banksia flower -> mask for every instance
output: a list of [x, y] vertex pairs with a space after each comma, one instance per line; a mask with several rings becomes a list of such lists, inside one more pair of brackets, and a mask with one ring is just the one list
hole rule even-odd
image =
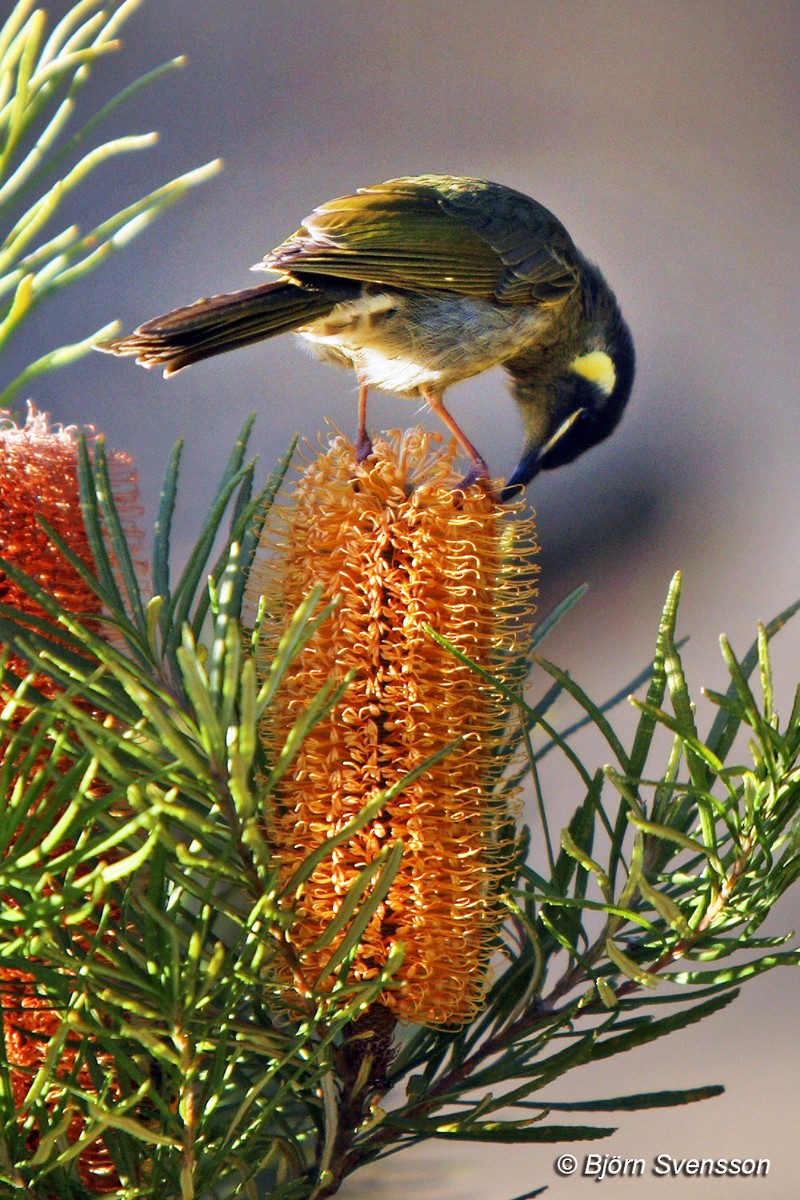
[[[12, 1097], [16, 1110], [22, 1109], [35, 1076], [45, 1061], [51, 1040], [61, 1033], [62, 1015], [39, 993], [34, 975], [29, 972], [4, 967], [0, 972], [0, 1002], [2, 1006], [6, 1060], [10, 1067], [9, 1073]], [[85, 1189], [94, 1195], [117, 1191], [120, 1181], [112, 1160], [102, 1139], [98, 1138], [83, 1150], [78, 1158], [78, 1172]], [[74, 1083], [86, 1093], [93, 1094], [96, 1090], [91, 1068], [85, 1060], [75, 1072], [80, 1037], [69, 1032], [61, 1052], [57, 1072], [59, 1076], [73, 1075]], [[85, 1123], [81, 1114], [76, 1111], [67, 1125], [66, 1136], [70, 1142], [75, 1142], [84, 1133]], [[111, 1055], [99, 1052], [95, 1057], [98, 1065], [106, 1072], [111, 1068]], [[28, 1136], [28, 1148], [34, 1154], [39, 1141], [38, 1130], [34, 1129]], [[53, 1089], [47, 1099], [49, 1108], [58, 1101], [58, 1091]]]
[[507, 804], [497, 797], [495, 756], [504, 730], [507, 709], [496, 690], [431, 636], [427, 625], [500, 680], [518, 659], [517, 632], [530, 628], [535, 572], [530, 559], [532, 528], [500, 505], [484, 483], [460, 489], [452, 464], [454, 451], [433, 451], [434, 436], [415, 430], [375, 442], [373, 455], [359, 464], [352, 445], [340, 437], [304, 471], [286, 510], [263, 540], [273, 548], [262, 574], [258, 557], [249, 585], [252, 596], [263, 590], [273, 625], [272, 649], [295, 609], [315, 584], [338, 603], [287, 671], [263, 730], [275, 753], [322, 686], [353, 671], [354, 679], [333, 709], [307, 733], [264, 821], [285, 885], [306, 856], [353, 819], [367, 802], [455, 742], [453, 748], [383, 806], [380, 815], [326, 856], [290, 901], [297, 909], [291, 935], [303, 979], [312, 987], [345, 933], [344, 929], [321, 949], [313, 946], [339, 912], [353, 882], [382, 849], [400, 840], [404, 849], [397, 875], [361, 938], [351, 965], [351, 979], [374, 979], [395, 949], [402, 948], [402, 962], [379, 1000], [401, 1021], [462, 1024], [480, 1009], [502, 913], [498, 891], [510, 854]]
[[[31, 410], [23, 427], [13, 423], [8, 414], [0, 413], [0, 555], [32, 578], [67, 611], [78, 616], [101, 617], [102, 603], [78, 572], [49, 539], [36, 518], [40, 513], [77, 556], [92, 567], [92, 555], [81, 515], [77, 467], [77, 431], [72, 427], [49, 426], [46, 416]], [[44, 1063], [52, 1038], [61, 1033], [62, 1016], [41, 993], [35, 973], [0, 967], [0, 992], [6, 1060], [15, 1108], [22, 1107], [39, 1067]], [[78, 1172], [87, 1191], [100, 1193], [116, 1190], [119, 1180], [105, 1145], [98, 1138], [78, 1156]], [[139, 534], [131, 522], [136, 510], [136, 482], [126, 455], [113, 455], [111, 465], [115, 497], [135, 543]], [[0, 566], [0, 602], [24, 614], [44, 616], [41, 606]], [[55, 1074], [63, 1078], [75, 1072], [79, 1039], [68, 1032]], [[74, 1082], [90, 1096], [95, 1088], [88, 1065], [79, 1065]], [[25, 715], [25, 699], [12, 705], [12, 716], [1, 713], [11, 734]], [[53, 698], [59, 689], [44, 673], [34, 672], [34, 682], [40, 693]], [[67, 1128], [67, 1139], [74, 1142], [85, 1132], [84, 1118], [76, 1111]], [[75, 946], [88, 945], [97, 927], [89, 919], [75, 935]], [[28, 664], [12, 655], [9, 663], [16, 674], [28, 674]], [[58, 1104], [60, 1089], [55, 1085], [47, 1097], [48, 1108]], [[35, 1127], [27, 1138], [32, 1153], [39, 1141]], [[56, 856], [73, 845], [68, 840], [53, 851]], [[95, 1056], [107, 1069], [111, 1063], [107, 1055]], [[47, 801], [34, 787], [38, 805]], [[8, 747], [0, 745], [0, 764]], [[5, 854], [13, 853], [13, 839]]]
[[[90, 567], [92, 556], [81, 515], [77, 465], [77, 427], [50, 425], [46, 416], [30, 408], [25, 424], [18, 427], [9, 414], [0, 410], [0, 556], [25, 572], [73, 615], [100, 616], [102, 607], [98, 597], [48, 537], [37, 518], [41, 515], [69, 545], [71, 550]], [[134, 543], [140, 536], [133, 523], [138, 510], [138, 489], [129, 456], [117, 453], [109, 457], [115, 499]], [[0, 602], [26, 613], [44, 616], [38, 603], [4, 571], [0, 563]], [[36, 680], [46, 688], [47, 681]]]

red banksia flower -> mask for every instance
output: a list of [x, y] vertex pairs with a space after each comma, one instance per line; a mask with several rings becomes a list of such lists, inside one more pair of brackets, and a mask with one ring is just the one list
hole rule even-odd
[[[62, 1017], [38, 992], [35, 976], [30, 973], [4, 967], [0, 972], [0, 1000], [2, 1004], [6, 1058], [11, 1067], [9, 1074], [12, 1096], [16, 1110], [22, 1109], [37, 1071], [44, 1063], [51, 1040], [61, 1033]], [[100, 1194], [116, 1191], [120, 1182], [112, 1160], [102, 1140], [97, 1138], [78, 1157], [78, 1172], [85, 1188], [91, 1193]], [[75, 1073], [79, 1038], [68, 1034], [59, 1058], [58, 1076], [74, 1075], [74, 1083], [91, 1096], [95, 1089], [90, 1066], [85, 1061]], [[70, 1143], [75, 1141], [84, 1133], [85, 1123], [80, 1113], [75, 1112], [67, 1126], [66, 1135]], [[27, 1138], [31, 1154], [35, 1153], [39, 1140], [38, 1130], [33, 1129]], [[96, 1056], [97, 1064], [107, 1071], [111, 1061], [110, 1054], [100, 1054]], [[58, 1097], [55, 1089], [48, 1099], [48, 1107], [56, 1103]]]
[[[288, 670], [263, 732], [277, 752], [295, 722], [327, 680], [356, 676], [333, 710], [306, 735], [265, 822], [285, 883], [307, 855], [348, 823], [374, 797], [459, 738], [458, 744], [385, 806], [378, 817], [326, 856], [299, 891], [291, 936], [304, 978], [312, 988], [345, 932], [320, 949], [313, 946], [339, 912], [354, 878], [386, 847], [401, 839], [404, 851], [397, 875], [362, 937], [352, 963], [351, 978], [374, 979], [395, 947], [402, 947], [402, 963], [379, 1000], [400, 1020], [427, 1023], [463, 1023], [479, 1010], [487, 984], [488, 962], [503, 917], [497, 887], [509, 865], [508, 810], [495, 791], [495, 757], [508, 715], [498, 692], [429, 635], [428, 625], [483, 668], [500, 678], [518, 656], [515, 632], [529, 630], [535, 592], [531, 524], [498, 504], [484, 483], [460, 489], [451, 451], [433, 450], [434, 436], [414, 430], [375, 443], [373, 456], [357, 464], [353, 446], [340, 436], [306, 469], [278, 523], [264, 538], [273, 545], [264, 590], [277, 638], [311, 587], [320, 583], [326, 601], [338, 596], [338, 603]], [[249, 586], [252, 595], [260, 591], [258, 562]]]
[[[99, 616], [102, 608], [98, 597], [47, 536], [38, 519], [40, 515], [87, 565], [92, 566], [92, 556], [81, 513], [77, 465], [78, 458], [77, 427], [49, 424], [46, 414], [37, 413], [31, 406], [25, 425], [17, 425], [9, 414], [0, 410], [0, 556], [29, 575], [66, 610], [74, 615]], [[129, 456], [118, 453], [109, 456], [115, 500], [134, 544], [140, 536], [133, 523], [138, 512], [138, 488]], [[38, 616], [44, 615], [38, 603], [4, 571], [0, 563], [0, 602]]]
[[[26, 573], [73, 616], [100, 617], [103, 609], [97, 595], [48, 537], [36, 518], [41, 514], [75, 554], [91, 567], [92, 556], [81, 513], [77, 466], [78, 456], [77, 430], [73, 427], [50, 426], [45, 415], [31, 410], [24, 425], [16, 425], [8, 414], [0, 412], [0, 556]], [[23, 1106], [37, 1071], [45, 1060], [52, 1038], [62, 1033], [62, 1016], [40, 990], [35, 973], [0, 967], [0, 992], [6, 1060], [15, 1108]], [[87, 1191], [101, 1193], [117, 1189], [119, 1180], [103, 1140], [97, 1139], [78, 1156], [78, 1172]], [[138, 534], [133, 524], [138, 496], [135, 477], [128, 457], [119, 453], [109, 457], [115, 498], [135, 544]], [[45, 616], [40, 605], [0, 566], [0, 602], [26, 615]], [[55, 1074], [57, 1078], [74, 1074], [79, 1039], [68, 1032]], [[45, 675], [34, 672], [35, 687], [48, 698], [57, 694], [57, 685]], [[94, 1091], [90, 1067], [81, 1064], [74, 1081], [89, 1095]], [[84, 1118], [76, 1111], [66, 1130], [69, 1141], [76, 1141], [85, 1131]], [[89, 920], [75, 938], [76, 946], [88, 945], [97, 927]], [[26, 715], [25, 701], [17, 704], [7, 726], [12, 731]], [[12, 655], [10, 665], [16, 674], [28, 674], [29, 665]], [[38, 1144], [38, 1130], [33, 1127], [27, 1141], [33, 1154]], [[56, 1085], [46, 1099], [49, 1109], [58, 1102], [59, 1089]], [[73, 845], [68, 840], [53, 851], [56, 856]], [[111, 1062], [107, 1054], [96, 1056], [107, 1070]], [[0, 745], [0, 763], [5, 757], [6, 746]]]

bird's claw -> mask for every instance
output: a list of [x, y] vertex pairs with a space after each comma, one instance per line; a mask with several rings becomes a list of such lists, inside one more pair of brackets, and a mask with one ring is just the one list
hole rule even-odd
[[492, 485], [488, 466], [481, 456], [475, 455], [469, 470], [456, 486], [458, 490], [467, 491], [477, 483], [481, 483], [493, 497], [497, 498]]
[[372, 455], [373, 451], [373, 444], [368, 434], [364, 432], [359, 435], [355, 445], [356, 457], [356, 462], [360, 464]]

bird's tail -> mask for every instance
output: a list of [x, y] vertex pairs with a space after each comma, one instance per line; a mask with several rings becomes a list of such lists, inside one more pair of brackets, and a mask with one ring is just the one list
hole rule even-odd
[[148, 321], [127, 337], [97, 344], [96, 349], [120, 356], [135, 356], [137, 363], [149, 368], [162, 366], [166, 377], [195, 362], [296, 328], [328, 312], [342, 300], [352, 299], [357, 290], [352, 284], [314, 286], [279, 280], [273, 283], [203, 299]]

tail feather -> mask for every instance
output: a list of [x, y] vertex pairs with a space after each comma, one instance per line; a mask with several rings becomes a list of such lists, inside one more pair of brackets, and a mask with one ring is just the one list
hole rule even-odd
[[125, 337], [98, 344], [95, 349], [121, 356], [135, 356], [136, 362], [147, 368], [163, 367], [166, 377], [197, 361], [289, 331], [329, 312], [340, 301], [354, 298], [359, 289], [352, 285], [308, 286], [280, 280], [273, 283], [202, 299], [149, 321]]

